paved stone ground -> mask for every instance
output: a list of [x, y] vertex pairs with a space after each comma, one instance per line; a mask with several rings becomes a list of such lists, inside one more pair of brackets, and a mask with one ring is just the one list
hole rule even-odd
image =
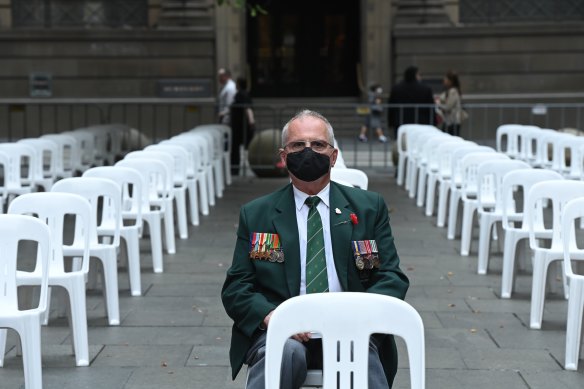
[[[198, 227], [191, 227], [189, 240], [177, 240], [177, 254], [165, 256], [165, 273], [153, 275], [147, 242], [142, 242], [143, 297], [130, 297], [126, 272], [120, 272], [120, 306], [122, 322], [118, 328], [106, 326], [103, 300], [99, 292], [88, 292], [90, 367], [76, 368], [71, 349], [71, 338], [66, 319], [60, 318], [53, 311], [49, 326], [42, 329], [44, 388], [122, 388], [126, 389], [165, 388], [244, 388], [243, 373], [232, 383], [228, 363], [228, 349], [231, 322], [223, 310], [219, 295], [225, 272], [231, 261], [239, 206], [252, 198], [280, 187], [286, 179], [237, 179]], [[569, 372], [562, 369], [564, 358], [566, 303], [556, 294], [547, 298], [542, 331], [528, 330], [530, 278], [529, 272], [519, 274], [516, 293], [512, 300], [499, 300], [501, 254], [494, 247], [488, 276], [476, 275], [476, 235], [469, 257], [459, 257], [459, 240], [447, 241], [445, 229], [436, 228], [434, 218], [427, 218], [388, 173], [378, 171], [370, 173], [370, 189], [383, 194], [391, 209], [391, 222], [403, 268], [410, 278], [411, 284], [407, 299], [421, 314], [426, 328], [427, 388], [584, 388], [584, 360], [580, 360], [579, 372]], [[24, 384], [21, 358], [16, 357], [16, 336], [10, 332], [5, 365], [0, 371], [0, 388], [22, 388]], [[401, 356], [395, 388], [408, 388], [409, 382], [405, 347], [399, 342]]]

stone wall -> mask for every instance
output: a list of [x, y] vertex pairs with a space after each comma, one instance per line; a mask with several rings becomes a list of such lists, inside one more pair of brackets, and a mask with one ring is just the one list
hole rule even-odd
[[393, 29], [393, 50], [395, 61], [392, 78], [396, 80], [400, 80], [404, 69], [411, 64], [418, 65], [425, 79], [439, 80], [449, 68], [459, 71], [464, 94], [507, 94], [572, 93], [581, 92], [584, 84], [584, 23], [564, 23], [562, 24], [512, 25], [438, 27], [434, 26], [400, 26]]

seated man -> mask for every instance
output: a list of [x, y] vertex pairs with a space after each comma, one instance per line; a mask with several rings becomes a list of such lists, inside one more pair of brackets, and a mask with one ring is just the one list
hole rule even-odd
[[[280, 155], [290, 174], [291, 183], [275, 192], [244, 205], [241, 210], [234, 257], [222, 290], [222, 300], [227, 313], [234, 320], [230, 356], [234, 379], [244, 363], [249, 365], [248, 388], [264, 388], [264, 361], [266, 336], [272, 311], [286, 299], [305, 293], [340, 292], [346, 291], [378, 293], [403, 299], [410, 283], [401, 270], [389, 223], [387, 206], [379, 194], [340, 185], [330, 181], [330, 169], [335, 163], [338, 152], [334, 147], [334, 136], [332, 127], [326, 118], [316, 112], [305, 110], [293, 117], [283, 128]], [[317, 341], [307, 333], [294, 335], [287, 343], [284, 351], [281, 388], [299, 388], [305, 379], [309, 361], [320, 358]], [[377, 335], [370, 341], [369, 370], [369, 389], [390, 388], [397, 369], [397, 354], [393, 336]]]

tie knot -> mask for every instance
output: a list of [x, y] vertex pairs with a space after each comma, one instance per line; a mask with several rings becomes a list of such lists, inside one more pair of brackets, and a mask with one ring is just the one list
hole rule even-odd
[[308, 208], [313, 208], [317, 206], [321, 200], [318, 196], [314, 196], [310, 197], [307, 197], [305, 201], [305, 203], [310, 207]]

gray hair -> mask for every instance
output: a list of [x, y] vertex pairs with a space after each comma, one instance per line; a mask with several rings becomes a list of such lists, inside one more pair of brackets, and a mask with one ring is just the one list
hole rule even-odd
[[327, 142], [334, 146], [334, 132], [332, 126], [328, 120], [324, 116], [318, 112], [306, 109], [305, 109], [295, 114], [284, 126], [282, 132], [282, 146], [285, 146], [287, 144], [288, 130], [290, 125], [293, 121], [307, 117], [311, 117], [322, 120], [325, 124], [327, 129]]

